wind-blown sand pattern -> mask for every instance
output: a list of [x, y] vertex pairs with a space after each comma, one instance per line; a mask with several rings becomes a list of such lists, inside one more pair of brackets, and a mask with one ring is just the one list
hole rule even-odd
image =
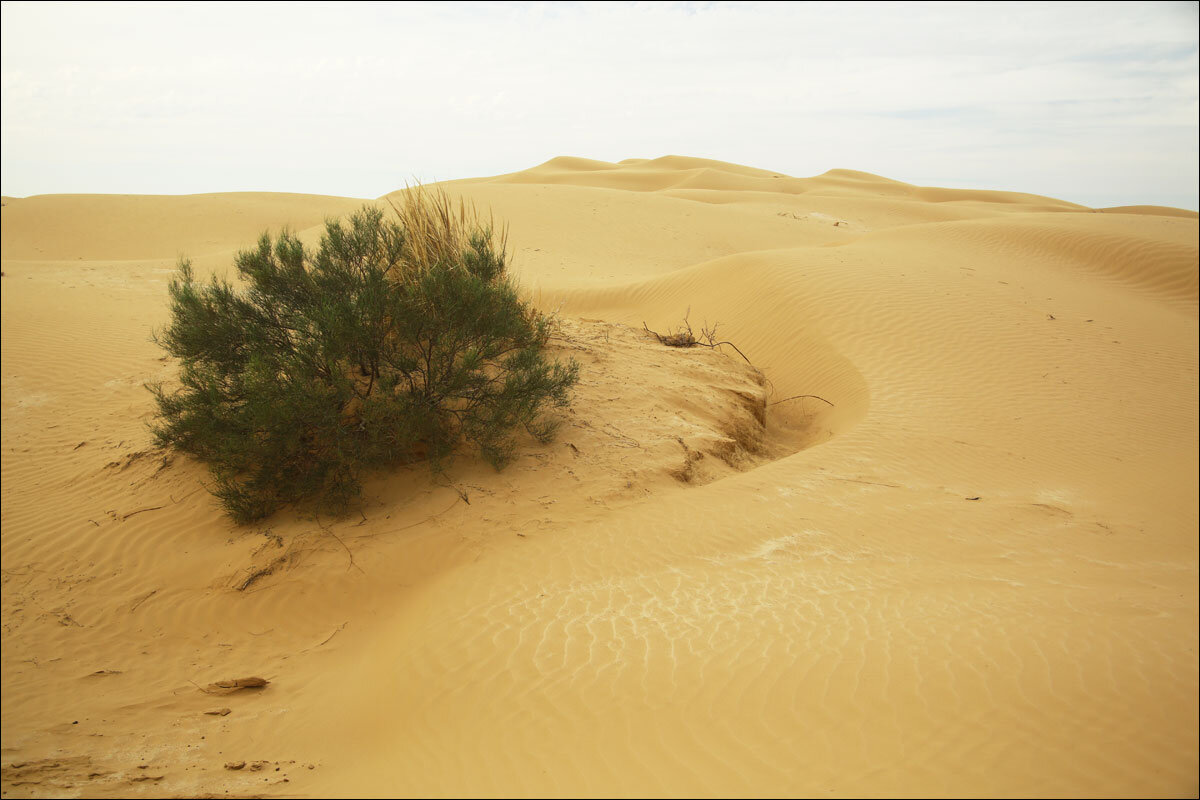
[[[520, 173], [445, 184], [509, 223], [512, 266], [537, 303], [564, 319], [556, 345], [584, 365], [577, 400], [554, 444], [529, 447], [501, 474], [466, 456], [437, 484], [421, 466], [370, 482], [362, 512], [335, 522], [286, 511], [255, 527], [234, 527], [202, 487], [203, 465], [150, 449], [148, 381], [173, 374], [148, 334], [167, 319], [166, 282], [179, 254], [219, 272], [264, 229], [288, 226], [315, 242], [323, 218], [354, 210], [360, 199], [272, 194], [5, 197], [3, 212], [3, 787], [5, 797], [232, 794], [326, 795], [1195, 796], [1198, 790], [1197, 533], [1197, 214], [1158, 207], [1091, 209], [1035, 195], [925, 188], [845, 169], [806, 179], [726, 163], [673, 156], [615, 164], [563, 157]], [[689, 308], [691, 322], [711, 321], [761, 369], [765, 383], [732, 351], [666, 349], [640, 331], [674, 326]], [[268, 687], [212, 695], [200, 687], [249, 675], [270, 679]], [[765, 411], [765, 438], [751, 423]]]

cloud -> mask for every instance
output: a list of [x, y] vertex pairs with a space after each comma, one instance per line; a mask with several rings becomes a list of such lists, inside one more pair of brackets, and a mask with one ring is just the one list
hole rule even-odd
[[3, 191], [12, 194], [59, 191], [169, 192], [266, 189], [377, 196], [413, 177], [448, 179], [519, 170], [562, 153], [612, 160], [678, 153], [752, 164], [802, 176], [848, 166], [918, 183], [1032, 191], [1094, 205], [1137, 202], [1197, 206], [1197, 5], [1193, 4], [1059, 4], [723, 4], [337, 4], [3, 5]]

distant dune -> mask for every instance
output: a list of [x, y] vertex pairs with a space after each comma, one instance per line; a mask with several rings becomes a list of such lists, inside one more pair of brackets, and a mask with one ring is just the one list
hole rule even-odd
[[361, 200], [310, 195], [271, 193], [229, 193], [188, 195], [41, 195], [25, 198], [5, 198], [4, 221], [9, 230], [3, 236], [3, 259], [8, 260], [70, 260], [175, 258], [182, 254], [197, 254], [252, 245], [265, 228], [288, 224], [301, 229], [319, 224], [328, 216], [339, 216], [362, 205]]
[[1105, 208], [1099, 210], [1105, 213], [1133, 214], [1151, 216], [1175, 216], [1190, 219], [1197, 219], [1200, 215], [1194, 211], [1169, 207], [1146, 205], [1136, 205]]
[[[265, 192], [174, 196], [68, 195], [4, 198], [2, 310], [3, 786], [6, 797], [39, 796], [1195, 796], [1198, 786], [1198, 220], [1196, 212], [1143, 205], [1096, 209], [1026, 193], [926, 188], [841, 168], [807, 179], [708, 159], [670, 156], [613, 163], [563, 156], [521, 172], [444, 184], [508, 224], [512, 268], [533, 300], [564, 320], [554, 346], [584, 364], [578, 397], [555, 443], [528, 446], [504, 473], [464, 455], [440, 483], [419, 466], [371, 480], [362, 513], [334, 521], [286, 511], [255, 527], [234, 527], [205, 490], [203, 466], [150, 448], [147, 382], [174, 374], [148, 336], [166, 317], [166, 282], [181, 254], [204, 272], [231, 273], [232, 253], [285, 226], [314, 242], [324, 222], [374, 200]], [[716, 323], [762, 374], [731, 351], [665, 349], [640, 329], [667, 330], [683, 318]], [[267, 688], [212, 695], [199, 687], [248, 675], [270, 679]]]

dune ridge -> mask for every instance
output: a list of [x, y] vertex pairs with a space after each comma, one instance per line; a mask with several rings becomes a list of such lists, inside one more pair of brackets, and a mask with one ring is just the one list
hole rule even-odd
[[631, 159], [616, 164], [572, 157], [557, 157], [531, 169], [490, 178], [492, 182], [526, 184], [561, 184], [646, 192], [685, 189], [751, 192], [797, 195], [904, 198], [936, 203], [971, 203], [1065, 210], [1086, 210], [1083, 206], [1039, 195], [1011, 192], [921, 187], [866, 172], [837, 168], [811, 178], [797, 178], [775, 172], [708, 159], [672, 156], [649, 160]]
[[[243, 793], [300, 796], [486, 795], [1179, 796], [1198, 790], [1197, 215], [1153, 206], [1092, 209], [1033, 195], [926, 188], [840, 168], [808, 179], [706, 159], [671, 156], [612, 163], [563, 156], [517, 173], [444, 184], [509, 223], [513, 269], [537, 304], [563, 318], [556, 346], [584, 362], [581, 392], [556, 443], [528, 449], [502, 474], [464, 457], [439, 484], [418, 468], [371, 480], [361, 517], [318, 521], [290, 511], [249, 529], [231, 526], [202, 487], [203, 466], [149, 448], [146, 381], [171, 374], [146, 334], [166, 316], [165, 282], [181, 250], [204, 271], [228, 272], [232, 252], [285, 225], [314, 242], [322, 223], [367, 201], [310, 195], [60, 196], [3, 201], [3, 783], [6, 796]], [[669, 329], [685, 315], [720, 326], [761, 372], [761, 378], [733, 352], [663, 349], [640, 328]], [[250, 674], [270, 679], [267, 688], [211, 697], [197, 687]], [[766, 403], [763, 437], [743, 445], [730, 433]]]

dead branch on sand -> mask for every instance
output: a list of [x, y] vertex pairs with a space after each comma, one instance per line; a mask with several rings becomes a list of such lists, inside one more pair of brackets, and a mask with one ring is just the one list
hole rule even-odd
[[[696, 346], [703, 346], [714, 349], [722, 345], [729, 345], [749, 364], [753, 365], [749, 358], [734, 344], [726, 340], [718, 341], [716, 335], [719, 323], [714, 323], [710, 328], [706, 321], [701, 327], [700, 337], [697, 337], [689, 322], [690, 305], [683, 318], [683, 326], [664, 335], [648, 328], [647, 324], [643, 320], [643, 330], [656, 337], [661, 344], [672, 347], [690, 348]], [[833, 403], [822, 397], [811, 394], [802, 394], [788, 397], [766, 404], [770, 406], [797, 399], [808, 398], [817, 399], [833, 407]]]
[[338, 542], [346, 552], [349, 558], [349, 563], [347, 567], [347, 572], [351, 569], [358, 569], [360, 573], [366, 573], [356, 564], [353, 553], [341, 538], [334, 532], [332, 528], [321, 523], [319, 515], [314, 516], [314, 520], [319, 528]]
[[704, 346], [714, 350], [722, 345], [729, 345], [749, 364], [753, 365], [749, 358], [734, 344], [729, 341], [716, 341], [716, 334], [719, 322], [708, 328], [706, 321], [702, 326], [700, 337], [696, 336], [689, 322], [690, 310], [690, 305], [683, 319], [683, 327], [664, 335], [652, 330], [643, 321], [643, 327], [645, 331], [655, 336], [661, 344], [672, 347], [690, 348], [696, 346]]
[[778, 404], [792, 400], [807, 398], [812, 398], [820, 400], [833, 407], [834, 404], [822, 397], [811, 394], [803, 394], [799, 395], [796, 395], [779, 400], [766, 404], [769, 406]]

